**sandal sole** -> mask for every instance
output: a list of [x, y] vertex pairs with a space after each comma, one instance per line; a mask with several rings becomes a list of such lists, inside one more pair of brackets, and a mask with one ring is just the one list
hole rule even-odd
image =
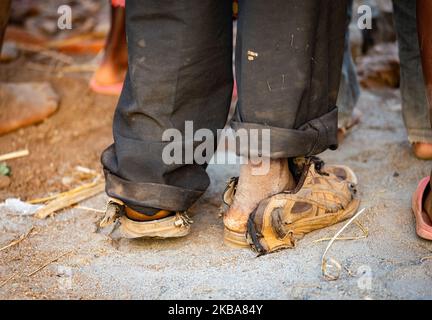
[[129, 219], [124, 216], [120, 218], [120, 230], [123, 236], [130, 239], [139, 238], [154, 238], [159, 239], [176, 238], [183, 237], [189, 234], [190, 230], [190, 225], [180, 226], [175, 225], [177, 220], [175, 216], [172, 216], [165, 218], [153, 221], [140, 222]]
[[244, 233], [235, 232], [225, 227], [224, 230], [224, 244], [232, 248], [250, 248], [250, 246], [247, 241], [246, 238], [246, 234]]

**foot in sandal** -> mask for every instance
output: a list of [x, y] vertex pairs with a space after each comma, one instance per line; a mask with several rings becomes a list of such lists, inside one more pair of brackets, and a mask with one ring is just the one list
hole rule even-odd
[[[355, 184], [328, 171], [321, 170], [321, 164], [314, 161], [306, 161], [302, 168], [303, 172], [294, 191], [283, 192], [263, 200], [250, 216], [248, 223], [247, 240], [258, 253], [264, 254], [295, 246], [297, 240], [301, 239], [305, 234], [340, 222], [353, 216], [359, 207], [360, 202], [356, 197], [356, 188]], [[354, 181], [358, 181], [354, 173], [348, 167], [335, 168], [337, 172], [347, 171], [342, 175]]]
[[[231, 178], [227, 185], [223, 194], [223, 201], [228, 206], [228, 210], [224, 217], [225, 230], [224, 233], [224, 242], [233, 247], [242, 247], [246, 248], [250, 246], [245, 236], [246, 224], [251, 212], [255, 209], [260, 201], [272, 195], [285, 191], [293, 190], [297, 183], [288, 167], [287, 160], [278, 160], [278, 162], [272, 162], [269, 174], [270, 176], [252, 179], [250, 173], [252, 167], [242, 167], [241, 176], [243, 184], [240, 186], [238, 177]], [[347, 182], [352, 185], [357, 185], [358, 181], [356, 176], [352, 170], [348, 167], [343, 165], [335, 165], [325, 166], [323, 161], [316, 157], [310, 157], [314, 162], [315, 167], [324, 175], [331, 175], [331, 179]], [[299, 158], [292, 161], [291, 168], [298, 179], [300, 179], [306, 158]], [[302, 182], [304, 186], [310, 184], [315, 181], [309, 178]], [[278, 181], [276, 183], [266, 187], [267, 181]], [[253, 194], [255, 201], [250, 201], [248, 195]], [[260, 185], [261, 191], [255, 189], [257, 185]], [[241, 211], [237, 208], [242, 205]]]
[[424, 177], [420, 182], [412, 198], [412, 210], [414, 214], [416, 221], [416, 232], [419, 237], [429, 240], [432, 240], [432, 194], [430, 186], [430, 177]]
[[103, 228], [118, 221], [118, 225], [121, 237], [130, 239], [135, 238], [154, 238], [161, 239], [182, 237], [189, 234], [192, 221], [185, 212], [173, 212], [165, 210], [157, 210], [151, 214], [145, 214], [125, 205], [122, 201], [115, 199], [111, 199], [108, 203], [106, 212], [98, 227]]
[[[285, 190], [293, 188], [295, 184], [294, 179], [289, 170], [287, 159], [270, 160], [269, 172], [265, 175], [254, 175], [254, 169], [260, 169], [251, 163], [243, 165], [240, 170], [240, 175], [238, 183], [235, 187], [235, 195], [231, 191], [232, 201], [228, 210], [224, 215], [224, 242], [228, 245], [234, 247], [249, 247], [246, 241], [246, 231], [248, 218], [250, 214], [256, 207], [261, 200]], [[226, 191], [224, 197], [228, 197]]]

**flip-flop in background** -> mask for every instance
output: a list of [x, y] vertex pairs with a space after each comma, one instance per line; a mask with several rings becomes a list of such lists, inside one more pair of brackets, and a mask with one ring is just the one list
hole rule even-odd
[[430, 181], [430, 177], [425, 177], [420, 181], [416, 190], [412, 198], [412, 210], [416, 219], [416, 231], [419, 237], [429, 240], [432, 240], [432, 222], [427, 213], [423, 209], [423, 204], [424, 194], [427, 187]]
[[125, 0], [111, 0], [112, 6], [116, 6], [123, 7], [124, 9], [125, 5]]

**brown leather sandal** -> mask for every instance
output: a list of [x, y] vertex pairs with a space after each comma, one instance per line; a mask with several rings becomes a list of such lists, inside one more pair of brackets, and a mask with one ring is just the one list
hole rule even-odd
[[263, 200], [249, 217], [247, 239], [255, 251], [260, 254], [264, 254], [287, 248], [292, 248], [296, 245], [296, 241], [300, 239], [309, 232], [330, 226], [353, 216], [359, 207], [360, 202], [356, 197], [356, 185], [346, 180], [342, 180], [333, 174], [323, 174], [317, 171], [313, 163], [308, 168], [302, 185], [291, 192], [283, 192]]
[[[333, 180], [337, 182], [339, 181], [354, 186], [358, 184], [358, 180], [354, 172], [349, 167], [342, 165], [331, 165], [325, 166], [323, 161], [316, 157], [311, 157], [309, 161], [314, 161], [314, 170], [316, 165], [319, 169], [320, 175], [325, 180], [329, 180], [331, 184]], [[236, 232], [225, 227], [224, 228], [224, 243], [232, 247], [239, 248], [248, 248], [251, 244], [247, 240], [246, 233]], [[238, 177], [232, 177], [228, 182], [222, 196], [224, 204], [228, 207], [232, 205], [235, 195], [238, 182]], [[303, 181], [299, 182], [297, 189], [301, 187], [306, 187], [310, 184], [315, 185], [316, 181], [310, 178], [306, 179], [306, 174]], [[305, 164], [299, 163], [307, 158], [299, 158], [298, 166], [301, 167]]]

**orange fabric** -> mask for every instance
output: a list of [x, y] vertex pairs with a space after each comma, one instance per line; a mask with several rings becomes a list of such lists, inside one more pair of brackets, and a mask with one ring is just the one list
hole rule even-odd
[[112, 6], [119, 7], [125, 7], [125, 0], [111, 0]]

